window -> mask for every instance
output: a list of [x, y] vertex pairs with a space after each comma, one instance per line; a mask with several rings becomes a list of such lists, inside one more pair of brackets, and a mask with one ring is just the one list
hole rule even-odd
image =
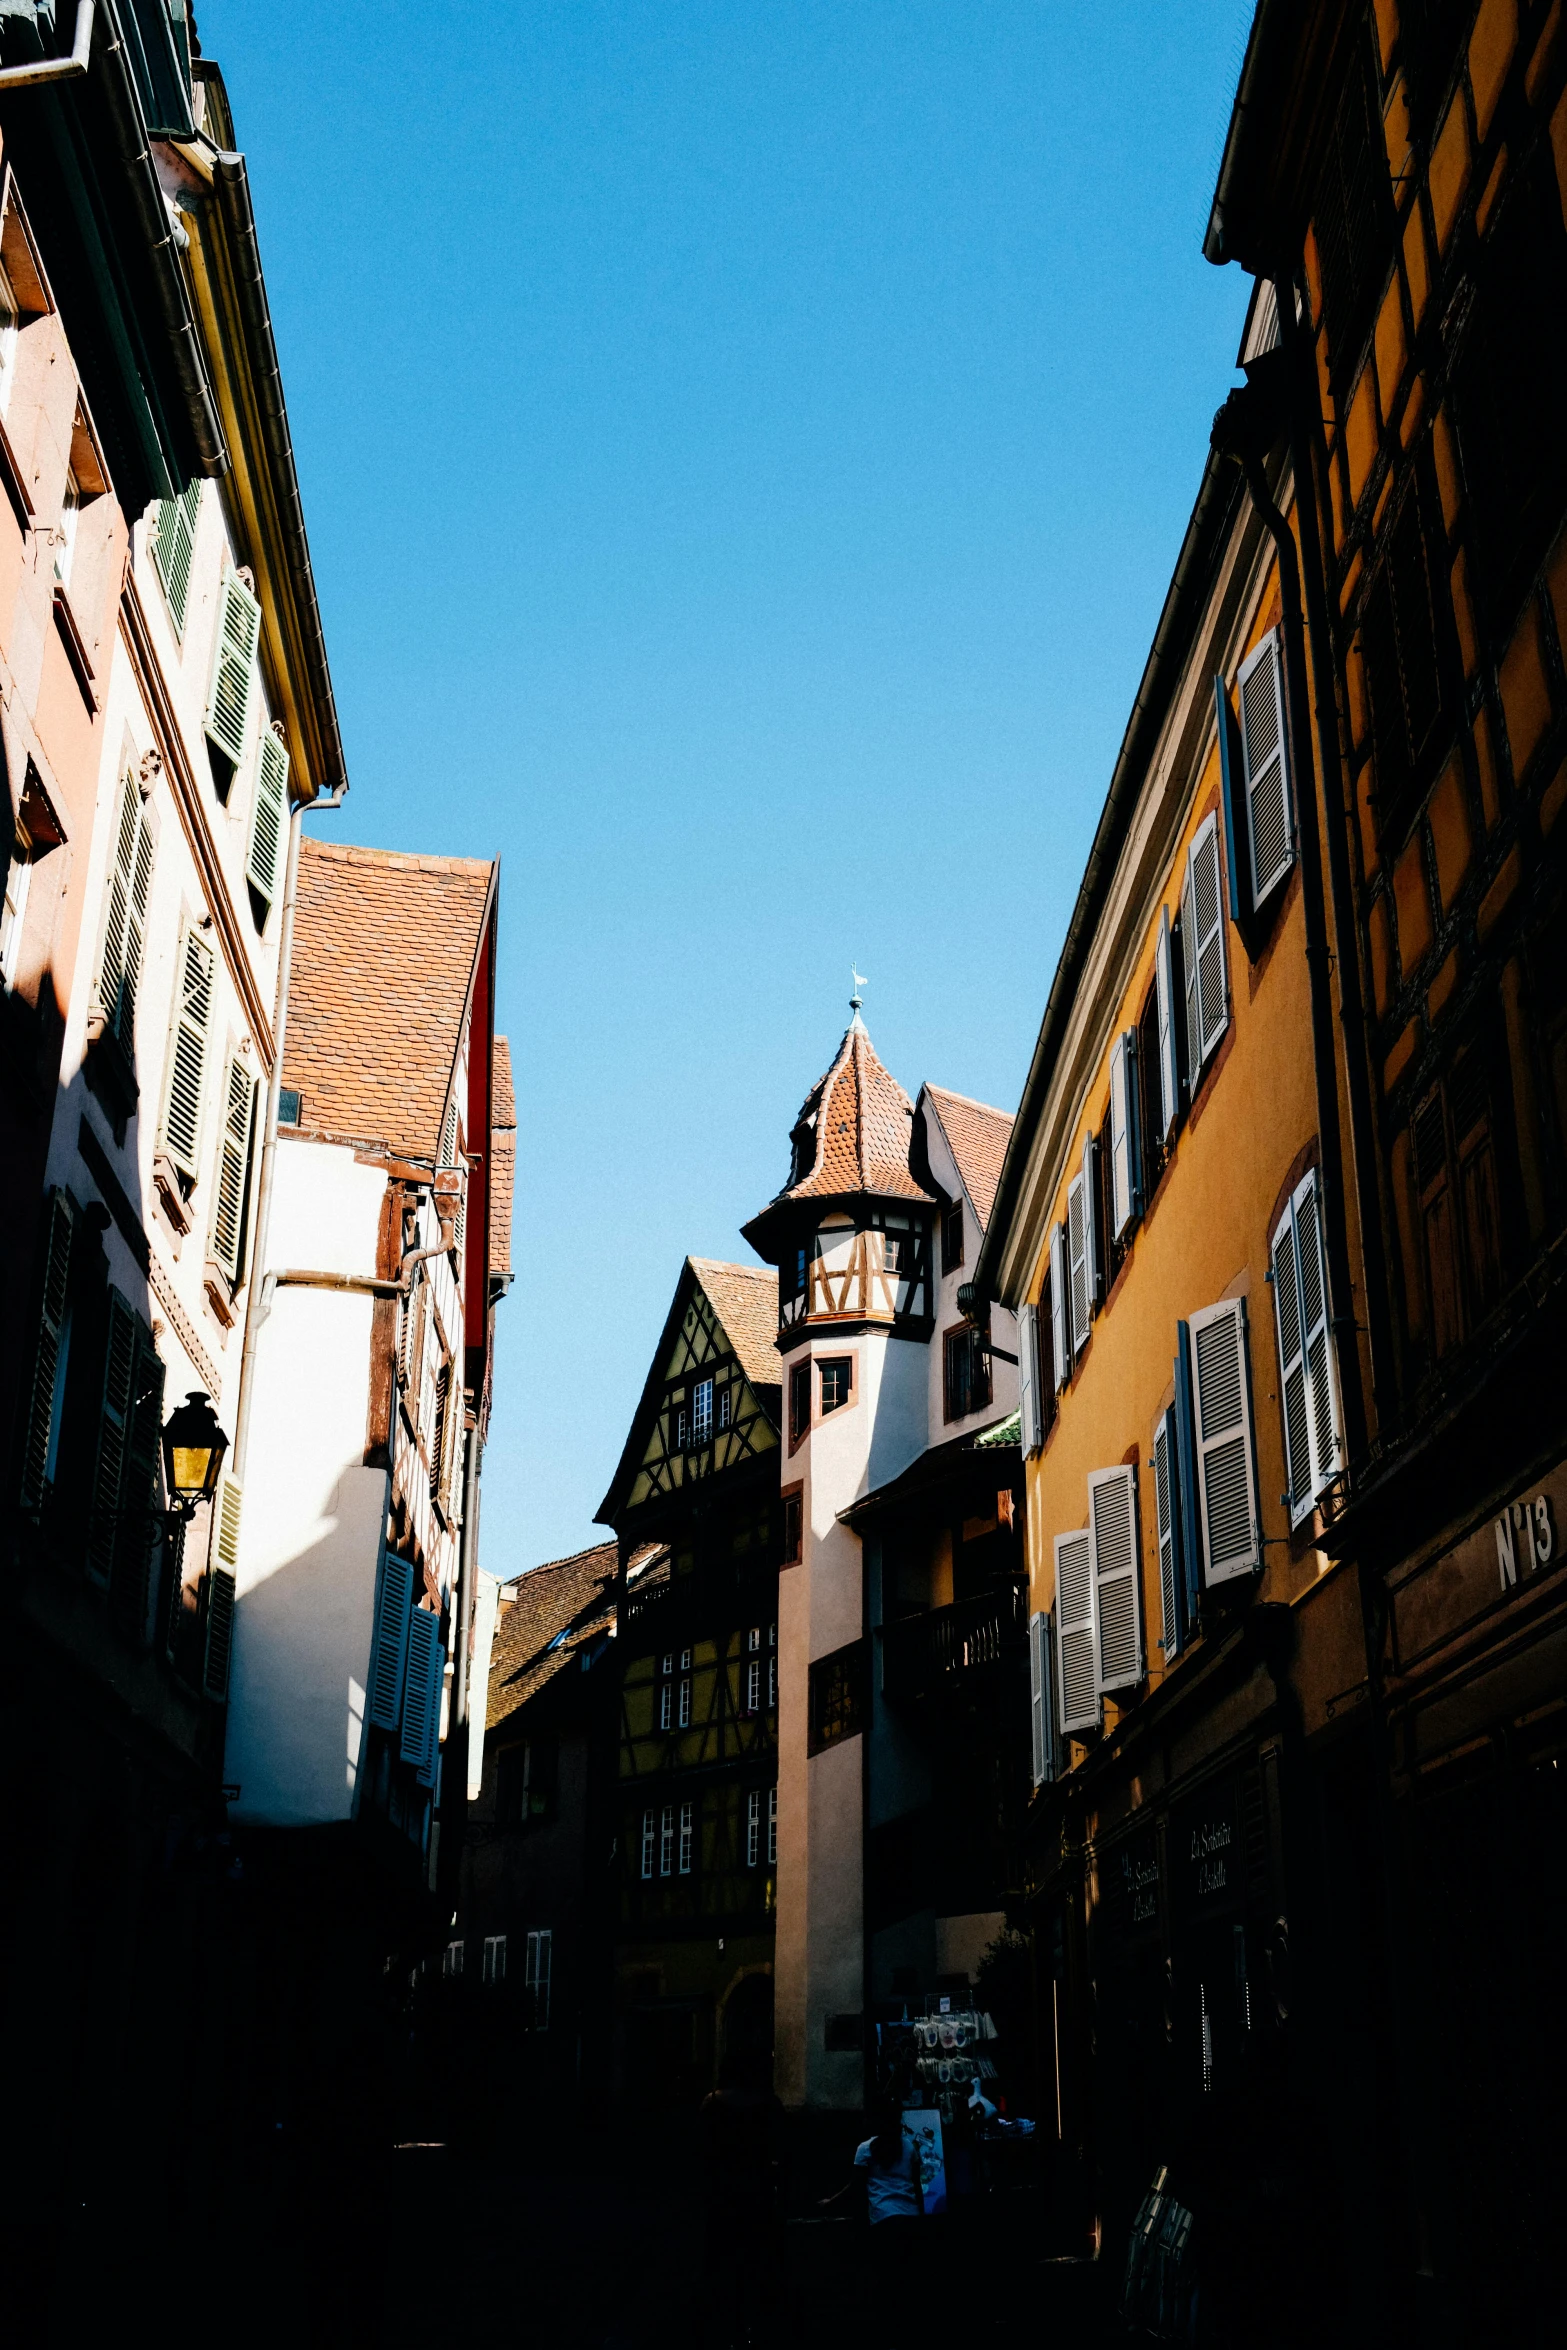
[[821, 1401], [820, 1407], [823, 1417], [849, 1405], [852, 1393], [853, 1358], [845, 1356], [822, 1359], [819, 1364]]
[[811, 1370], [808, 1362], [793, 1366], [790, 1375], [790, 1433], [792, 1442], [797, 1443], [808, 1434], [811, 1423]]
[[768, 1662], [768, 1711], [777, 1711], [778, 1675], [776, 1650], [777, 1638], [777, 1628], [775, 1623], [770, 1629], [770, 1652]]
[[768, 1805], [768, 1825], [767, 1858], [769, 1866], [776, 1864], [778, 1845], [778, 1796], [776, 1784], [769, 1790]]
[[1162, 1649], [1166, 1667], [1180, 1654], [1196, 1615], [1195, 1593], [1192, 1588], [1188, 1537], [1189, 1505], [1185, 1484], [1186, 1468], [1177, 1406], [1173, 1405], [1162, 1415], [1155, 1433], [1154, 1464], [1162, 1618]]
[[719, 1392], [717, 1402], [717, 1424], [720, 1432], [727, 1431], [731, 1424], [733, 1397], [732, 1387], [727, 1382]]
[[984, 1334], [976, 1325], [967, 1324], [946, 1335], [944, 1346], [945, 1417], [949, 1421], [960, 1419], [987, 1406], [991, 1399], [989, 1363]]
[[1281, 1380], [1280, 1393], [1291, 1524], [1300, 1524], [1341, 1467], [1319, 1180], [1315, 1169], [1297, 1186], [1270, 1243], [1270, 1265]]
[[1122, 1242], [1143, 1206], [1143, 1189], [1137, 1031], [1128, 1031], [1116, 1039], [1111, 1056], [1110, 1125], [1109, 1161], [1111, 1184], [1110, 1228], [1114, 1239]]
[[54, 575], [61, 587], [68, 588], [74, 557], [81, 500], [80, 486], [73, 471], [68, 468], [54, 555]]
[[962, 1202], [953, 1202], [943, 1213], [941, 1229], [942, 1239], [942, 1270], [944, 1275], [961, 1267], [964, 1262], [964, 1231]]
[[[1176, 1009], [1183, 1001], [1179, 943], [1171, 925], [1167, 907], [1161, 906], [1156, 942], [1155, 979], [1159, 1121], [1155, 1131], [1162, 1146], [1168, 1149], [1180, 1106], [1181, 1082], [1184, 1071], [1181, 1052], [1185, 1029]], [[1150, 1055], [1149, 1068], [1153, 1068], [1155, 1056]]]
[[749, 1715], [756, 1715], [761, 1709], [762, 1667], [760, 1657], [752, 1657], [746, 1666], [744, 1711]]
[[675, 1808], [671, 1803], [662, 1807], [660, 1830], [660, 1845], [659, 1868], [661, 1876], [667, 1877], [673, 1874], [675, 1846]]
[[692, 1652], [689, 1648], [681, 1653], [681, 1678], [679, 1683], [678, 1724], [681, 1729], [689, 1727], [692, 1719], [692, 1680], [691, 1676]]
[[658, 1725], [661, 1730], [668, 1731], [674, 1727], [675, 1700], [674, 1687], [674, 1658], [672, 1653], [666, 1653], [663, 1658], [658, 1697]]
[[122, 781], [113, 863], [109, 877], [107, 914], [94, 1009], [104, 1029], [134, 1059], [134, 1022], [143, 953], [144, 932], [153, 859], [153, 841], [147, 812], [136, 777], [128, 773]]
[[746, 1852], [746, 1866], [754, 1868], [760, 1863], [762, 1845], [762, 1820], [763, 1790], [753, 1789], [747, 1795]]
[[1211, 814], [1199, 829], [1189, 848], [1183, 889], [1181, 923], [1182, 958], [1186, 1000], [1187, 1058], [1190, 1085], [1194, 1094], [1200, 1072], [1215, 1051], [1228, 1025], [1228, 993], [1224, 938], [1224, 912], [1217, 816]]
[[9, 989], [14, 987], [32, 868], [32, 842], [24, 824], [18, 821], [6, 874], [3, 906], [0, 910], [0, 984]]
[[[446, 1945], [442, 1955], [441, 1969], [443, 1977], [450, 1979], [460, 1977], [464, 1974], [465, 1944], [462, 1939], [453, 1939]], [[490, 1979], [488, 1971], [490, 1950], [490, 1942], [485, 1943], [485, 1981]]]
[[814, 1662], [809, 1669], [809, 1693], [808, 1753], [813, 1755], [860, 1732], [862, 1725], [863, 1649], [856, 1641]]
[[525, 1967], [525, 1990], [529, 2013], [529, 2029], [542, 2032], [549, 2028], [552, 1966], [552, 1930], [529, 1931], [526, 1940]]
[[711, 1440], [713, 1417], [714, 1383], [710, 1377], [696, 1383], [692, 1395], [692, 1444], [698, 1448]]
[[883, 1235], [884, 1267], [888, 1275], [901, 1276], [906, 1268], [906, 1254], [908, 1247], [908, 1235], [901, 1233], [889, 1231]]
[[679, 1850], [679, 1872], [682, 1876], [692, 1874], [694, 1860], [695, 1828], [695, 1802], [688, 1799], [680, 1805]]
[[1162, 1090], [1159, 990], [1157, 984], [1149, 991], [1137, 1030], [1138, 1125], [1141, 1148], [1144, 1203], [1145, 1207], [1156, 1190], [1163, 1163], [1162, 1137], [1165, 1130]]
[[655, 1812], [650, 1808], [644, 1811], [642, 1817], [640, 1860], [640, 1873], [643, 1880], [650, 1880], [654, 1872], [655, 1840]]
[[801, 1561], [803, 1538], [803, 1494], [797, 1489], [782, 1496], [783, 1537], [782, 1542], [782, 1564], [787, 1565]]
[[1385, 839], [1401, 828], [1413, 794], [1423, 787], [1437, 740], [1442, 701], [1428, 560], [1418, 477], [1384, 539], [1385, 558], [1367, 597], [1360, 635], [1371, 708], [1371, 729], [1375, 787], [1373, 798], [1379, 836]]
[[483, 1945], [482, 1958], [482, 1979], [485, 1986], [496, 1987], [505, 1982], [507, 1967], [507, 1935], [500, 1934], [485, 1937]]

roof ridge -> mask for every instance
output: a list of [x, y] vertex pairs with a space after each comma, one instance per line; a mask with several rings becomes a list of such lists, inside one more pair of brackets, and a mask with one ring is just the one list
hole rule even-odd
[[695, 1267], [704, 1267], [731, 1272], [774, 1285], [777, 1279], [776, 1269], [769, 1266], [755, 1266], [723, 1260], [709, 1259], [692, 1255], [687, 1260]]
[[1015, 1121], [1016, 1113], [959, 1092], [952, 1088], [940, 1086], [927, 1079], [924, 1090], [928, 1093], [961, 1103], [990, 1115]]
[[435, 852], [403, 851], [325, 839], [308, 834], [301, 845], [312, 855], [330, 862], [361, 863], [413, 870], [479, 875], [492, 873], [499, 858], [460, 858]]
[[589, 1546], [579, 1552], [536, 1563], [518, 1571], [516, 1575], [506, 1578], [506, 1586], [517, 1583], [527, 1577], [551, 1572], [578, 1565], [595, 1556], [619, 1551], [617, 1541], [610, 1541]]

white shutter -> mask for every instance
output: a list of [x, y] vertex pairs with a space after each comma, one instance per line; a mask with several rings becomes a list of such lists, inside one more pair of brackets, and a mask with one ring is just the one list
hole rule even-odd
[[1166, 1666], [1179, 1654], [1182, 1646], [1182, 1597], [1179, 1540], [1179, 1460], [1174, 1407], [1162, 1415], [1155, 1432], [1154, 1459], [1162, 1621], [1162, 1648]]
[[164, 1147], [176, 1167], [194, 1183], [198, 1175], [201, 1113], [205, 1055], [212, 1007], [215, 960], [213, 950], [196, 930], [187, 931], [182, 950], [173, 1039], [169, 1059], [163, 1127]]
[[219, 1147], [217, 1191], [211, 1233], [213, 1256], [234, 1281], [238, 1281], [250, 1163], [251, 1133], [255, 1087], [243, 1063], [236, 1057], [228, 1063], [224, 1121]]
[[1183, 897], [1183, 953], [1186, 969], [1189, 1035], [1194, 1037], [1196, 1050], [1188, 1062], [1193, 1078], [1220, 1041], [1228, 1021], [1227, 973], [1224, 946], [1224, 905], [1220, 871], [1218, 820], [1216, 814], [1208, 816], [1192, 843], [1188, 855], [1187, 889]]
[[1086, 1338], [1088, 1321], [1096, 1310], [1102, 1294], [1103, 1259], [1103, 1235], [1100, 1228], [1099, 1203], [1098, 1147], [1096, 1136], [1091, 1133], [1085, 1137], [1082, 1166], [1085, 1277], [1088, 1312], [1084, 1327]]
[[213, 1555], [221, 1567], [237, 1577], [240, 1532], [242, 1523], [243, 1489], [238, 1480], [225, 1474], [221, 1478], [215, 1502], [212, 1539]]
[[1210, 1586], [1261, 1570], [1262, 1554], [1256, 1495], [1255, 1452], [1248, 1375], [1244, 1300], [1231, 1300], [1191, 1316], [1190, 1329], [1194, 1363], [1195, 1443], [1205, 1582]]
[[1080, 1175], [1072, 1180], [1068, 1190], [1067, 1248], [1070, 1261], [1070, 1322], [1073, 1356], [1086, 1345], [1089, 1333], [1089, 1300], [1086, 1226], [1088, 1222], [1085, 1179]]
[[1020, 1425], [1022, 1447], [1025, 1458], [1035, 1455], [1042, 1449], [1043, 1435], [1039, 1377], [1037, 1308], [1029, 1302], [1019, 1307], [1017, 1319]]
[[1086, 1530], [1055, 1537], [1057, 1642], [1060, 1671], [1060, 1723], [1063, 1733], [1098, 1727], [1102, 1716], [1096, 1669], [1095, 1590], [1090, 1533]]
[[1137, 1040], [1135, 1032], [1125, 1032], [1112, 1047], [1110, 1107], [1111, 1145], [1112, 1225], [1114, 1238], [1120, 1239], [1142, 1208], [1138, 1117], [1137, 1078]]
[[21, 1506], [28, 1509], [38, 1506], [43, 1498], [51, 1464], [56, 1395], [68, 1311], [70, 1266], [77, 1211], [76, 1204], [69, 1191], [58, 1187], [50, 1193], [43, 1239], [39, 1316], [22, 1433]]
[[1299, 1269], [1292, 1202], [1285, 1210], [1272, 1240], [1270, 1256], [1280, 1378], [1280, 1397], [1288, 1491], [1285, 1498], [1294, 1525], [1311, 1512], [1314, 1495], [1311, 1461], [1310, 1419], [1302, 1326]]
[[235, 1576], [226, 1569], [214, 1566], [209, 1572], [203, 1682], [204, 1693], [216, 1702], [225, 1702], [228, 1694], [234, 1634], [236, 1591]]
[[1096, 1672], [1100, 1693], [1136, 1685], [1144, 1676], [1144, 1660], [1135, 1471], [1128, 1465], [1095, 1472], [1088, 1479], [1090, 1526], [1095, 1584]]
[[1178, 1107], [1179, 1076], [1176, 1037], [1177, 1006], [1175, 1002], [1170, 920], [1167, 907], [1161, 906], [1156, 942], [1155, 964], [1161, 1098], [1160, 1109], [1160, 1140], [1167, 1140], [1174, 1126]]
[[270, 727], [261, 732], [246, 870], [250, 884], [269, 907], [277, 896], [287, 819], [286, 810], [289, 753], [280, 738]]
[[1052, 1230], [1050, 1246], [1052, 1364], [1055, 1390], [1058, 1394], [1068, 1381], [1071, 1364], [1071, 1349], [1069, 1343], [1069, 1286], [1066, 1233], [1059, 1222]]
[[1242, 666], [1238, 680], [1241, 733], [1250, 851], [1252, 905], [1259, 906], [1293, 863], [1294, 845], [1286, 728], [1281, 632], [1275, 630], [1262, 640]]
[[207, 735], [236, 768], [244, 754], [250, 693], [260, 625], [260, 606], [232, 569], [224, 574], [220, 598], [211, 691], [204, 724]]
[[432, 1709], [440, 1657], [438, 1618], [427, 1609], [415, 1609], [409, 1623], [400, 1738], [401, 1759], [417, 1764], [422, 1774], [426, 1765], [433, 1714]]
[[415, 1571], [409, 1559], [388, 1553], [383, 1559], [377, 1607], [374, 1650], [369, 1697], [369, 1720], [376, 1725], [395, 1732], [399, 1725]]

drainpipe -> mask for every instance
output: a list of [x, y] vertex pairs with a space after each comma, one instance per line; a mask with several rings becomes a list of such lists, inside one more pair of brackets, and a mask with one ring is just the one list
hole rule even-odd
[[[1211, 437], [1215, 452], [1240, 466], [1259, 518], [1276, 545], [1283, 619], [1288, 721], [1301, 872], [1330, 1313], [1344, 1416], [1346, 1457], [1351, 1463], [1364, 1457], [1367, 1437], [1345, 1207], [1345, 1177], [1339, 1113], [1315, 766], [1311, 742], [1300, 572], [1293, 535], [1267, 481], [1263, 458], [1282, 434], [1285, 356], [1281, 350], [1251, 365], [1246, 386], [1232, 391], [1215, 417]], [[1296, 477], [1296, 507], [1310, 488]]]
[[78, 0], [73, 47], [68, 56], [41, 59], [0, 69], [0, 95], [11, 90], [55, 84], [84, 77], [87, 73], [94, 22], [96, 0]]
[[[268, 1087], [252, 1264], [258, 1268], [265, 1267], [276, 1160], [278, 1115], [286, 1034], [302, 820], [308, 809], [335, 811], [341, 807], [348, 787], [343, 783], [333, 794], [297, 804], [291, 812], [285, 882], [274, 1032], [274, 1060]], [[231, 1456], [232, 1474], [242, 1486], [244, 1480], [257, 1342], [271, 1297], [266, 1278], [252, 1285], [242, 1353], [237, 1421]]]

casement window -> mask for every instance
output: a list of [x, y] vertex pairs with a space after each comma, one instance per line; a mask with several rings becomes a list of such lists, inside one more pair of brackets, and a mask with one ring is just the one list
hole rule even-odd
[[820, 1381], [820, 1408], [823, 1417], [847, 1406], [852, 1398], [853, 1361], [851, 1356], [825, 1358], [818, 1363]]
[[1060, 1755], [1055, 1684], [1056, 1661], [1052, 1615], [1038, 1611], [1030, 1617], [1029, 1646], [1032, 1750], [1032, 1783], [1035, 1788], [1055, 1780], [1060, 1774]]
[[664, 1655], [658, 1693], [658, 1725], [661, 1730], [668, 1731], [674, 1727], [674, 1656], [671, 1652]]
[[1382, 536], [1384, 559], [1366, 598], [1359, 636], [1370, 703], [1374, 785], [1372, 800], [1380, 840], [1400, 834], [1412, 801], [1427, 781], [1439, 741], [1443, 701], [1427, 540], [1422, 514], [1421, 483], [1418, 472], [1399, 511]]
[[556, 1743], [551, 1737], [535, 1738], [515, 1742], [501, 1750], [497, 1760], [495, 1818], [497, 1827], [509, 1829], [525, 1828], [534, 1820], [546, 1817], [553, 1808], [557, 1755]]
[[1220, 1042], [1228, 1023], [1228, 991], [1218, 819], [1211, 814], [1199, 829], [1189, 848], [1182, 898], [1181, 937], [1186, 1004], [1187, 1064], [1191, 1089], [1195, 1092], [1200, 1072]]
[[680, 1804], [679, 1843], [679, 1873], [683, 1876], [692, 1874], [695, 1854], [695, 1802], [688, 1799]]
[[526, 1938], [525, 1959], [525, 1991], [529, 2015], [529, 2029], [540, 2032], [547, 2031], [550, 2023], [552, 1965], [552, 1929], [529, 1931]]
[[1364, 17], [1352, 44], [1346, 80], [1327, 136], [1313, 210], [1332, 383], [1338, 393], [1346, 391], [1375, 315], [1393, 228], [1387, 161], [1370, 39]]
[[414, 1588], [413, 1562], [392, 1552], [383, 1555], [375, 1621], [375, 1643], [370, 1682], [368, 1714], [372, 1724], [396, 1732], [402, 1717], [403, 1690]]
[[224, 573], [220, 592], [211, 687], [203, 726], [209, 740], [234, 770], [243, 760], [261, 617], [259, 602], [232, 568]]
[[1313, 1169], [1295, 1190], [1270, 1241], [1270, 1265], [1280, 1369], [1280, 1393], [1291, 1525], [1300, 1524], [1343, 1465], [1329, 1316], [1319, 1173]]
[[149, 531], [151, 551], [177, 637], [183, 633], [191, 574], [194, 543], [201, 498], [201, 482], [195, 480], [177, 498], [160, 502], [154, 512]]
[[1089, 1235], [1091, 1220], [1089, 1185], [1080, 1173], [1069, 1185], [1066, 1223], [1072, 1354], [1074, 1358], [1087, 1345], [1090, 1329]]
[[181, 949], [173, 1031], [166, 1078], [162, 1138], [163, 1150], [192, 1187], [198, 1178], [204, 1068], [214, 997], [215, 951], [195, 929], [186, 932]]
[[764, 1794], [762, 1789], [751, 1789], [747, 1796], [746, 1831], [746, 1865], [753, 1868], [759, 1865], [762, 1851], [762, 1821]]
[[678, 1693], [678, 1726], [682, 1729], [689, 1728], [692, 1718], [692, 1651], [688, 1648], [681, 1652], [681, 1674]]
[[214, 1258], [236, 1286], [243, 1278], [245, 1269], [250, 1182], [257, 1089], [245, 1064], [236, 1056], [230, 1059], [226, 1076], [223, 1125], [219, 1137], [217, 1181], [211, 1238]]
[[154, 848], [149, 813], [134, 775], [128, 774], [122, 779], [113, 862], [109, 878], [107, 914], [93, 1009], [103, 1025], [134, 1061], [135, 1006], [141, 971]]
[[504, 1933], [484, 1937], [482, 1956], [482, 1981], [488, 1987], [497, 1987], [505, 1982], [507, 1970], [508, 1938]]
[[1242, 664], [1237, 681], [1245, 824], [1236, 823], [1233, 835], [1244, 843], [1247, 859], [1245, 898], [1251, 910], [1260, 909], [1294, 864], [1295, 836], [1287, 725], [1282, 631], [1276, 628], [1265, 636]]
[[811, 1663], [808, 1671], [808, 1754], [813, 1755], [860, 1733], [863, 1726], [863, 1691], [864, 1657], [862, 1642], [856, 1641]]
[[964, 1229], [962, 1201], [955, 1201], [943, 1212], [941, 1225], [942, 1245], [942, 1270], [944, 1275], [960, 1268], [964, 1262]]
[[1245, 1303], [1237, 1298], [1192, 1315], [1187, 1328], [1192, 1396], [1192, 1444], [1200, 1533], [1203, 1584], [1208, 1588], [1260, 1571], [1263, 1558], [1258, 1504]]
[[745, 1669], [745, 1693], [744, 1710], [748, 1715], [760, 1713], [762, 1684], [761, 1627], [752, 1627], [747, 1636], [748, 1659]]
[[697, 1382], [692, 1391], [691, 1414], [691, 1441], [694, 1448], [705, 1445], [711, 1440], [713, 1421], [714, 1383], [710, 1377]]
[[944, 1408], [946, 1421], [956, 1421], [988, 1406], [992, 1398], [989, 1359], [984, 1332], [976, 1325], [967, 1324], [946, 1334], [944, 1345]]
[[648, 1807], [642, 1815], [640, 1850], [640, 1875], [643, 1880], [651, 1880], [654, 1873], [656, 1834], [655, 1811]]
[[672, 1803], [662, 1806], [660, 1826], [659, 1872], [661, 1877], [670, 1877], [674, 1872], [676, 1841], [676, 1808]]
[[3, 904], [0, 908], [0, 985], [8, 990], [14, 987], [19, 961], [20, 947], [32, 872], [33, 842], [20, 819], [16, 826], [10, 859], [7, 865]]
[[1134, 1686], [1144, 1678], [1145, 1668], [1136, 1474], [1131, 1466], [1118, 1466], [1091, 1474], [1088, 1480], [1094, 1583], [1097, 1681], [1101, 1694]]
[[803, 1494], [798, 1490], [782, 1495], [782, 1564], [787, 1565], [801, 1562], [803, 1546]]
[[776, 1865], [778, 1854], [778, 1791], [775, 1784], [768, 1792], [768, 1820], [767, 1861], [769, 1866]]
[[1189, 1620], [1188, 1564], [1182, 1503], [1182, 1469], [1178, 1406], [1172, 1405], [1160, 1418], [1155, 1432], [1154, 1462], [1162, 1623], [1161, 1646], [1166, 1666], [1175, 1660], [1186, 1643]]
[[906, 1254], [909, 1244], [908, 1235], [889, 1231], [883, 1233], [883, 1269], [889, 1276], [900, 1277], [906, 1269]]
[[1058, 1395], [1070, 1377], [1074, 1347], [1072, 1340], [1072, 1323], [1068, 1228], [1058, 1223], [1052, 1230], [1050, 1245], [1050, 1316], [1054, 1389]]
[[[464, 1975], [465, 1943], [462, 1939], [449, 1940], [442, 1953], [441, 1970], [444, 1979], [459, 1979]], [[485, 1982], [492, 1980], [489, 1970], [491, 1944], [487, 1940], [484, 1946]]]
[[1158, 1185], [1164, 1161], [1162, 1142], [1163, 1120], [1158, 991], [1156, 985], [1148, 991], [1136, 1034], [1137, 1122], [1140, 1150], [1142, 1185], [1142, 1209], [1145, 1213]]
[[1177, 987], [1174, 949], [1168, 909], [1161, 905], [1156, 944], [1155, 969], [1157, 1010], [1160, 1111], [1157, 1131], [1161, 1143], [1168, 1146], [1178, 1114], [1180, 1099], [1179, 1039], [1185, 1024], [1178, 1011], [1182, 993]]
[[266, 913], [278, 895], [285, 848], [289, 754], [278, 733], [268, 726], [261, 734], [256, 771], [246, 869], [247, 880], [260, 906], [263, 928]]
[[1038, 1310], [1032, 1303], [1025, 1303], [1018, 1308], [1018, 1334], [1019, 1406], [1021, 1443], [1025, 1457], [1034, 1457], [1042, 1448], [1044, 1436], [1038, 1342]]
[[1138, 1035], [1129, 1030], [1116, 1039], [1110, 1056], [1110, 1148], [1111, 1232], [1116, 1242], [1122, 1241], [1143, 1207], [1143, 1186], [1138, 1073]]
[[422, 1781], [433, 1776], [436, 1742], [435, 1734], [444, 1655], [440, 1645], [438, 1618], [428, 1609], [416, 1608], [410, 1617], [400, 1733], [400, 1753], [403, 1760], [415, 1766]]
[[790, 1374], [790, 1432], [792, 1441], [798, 1443], [808, 1434], [811, 1424], [811, 1367], [808, 1362], [792, 1366]]
[[21, 1431], [21, 1507], [35, 1509], [43, 1500], [55, 1473], [69, 1350], [71, 1310], [71, 1261], [79, 1210], [70, 1192], [58, 1187], [47, 1195], [41, 1244], [38, 1312]]
[[1103, 1718], [1096, 1659], [1095, 1588], [1091, 1534], [1088, 1529], [1055, 1537], [1056, 1604], [1055, 1609], [1061, 1730], [1064, 1734], [1098, 1728]]

